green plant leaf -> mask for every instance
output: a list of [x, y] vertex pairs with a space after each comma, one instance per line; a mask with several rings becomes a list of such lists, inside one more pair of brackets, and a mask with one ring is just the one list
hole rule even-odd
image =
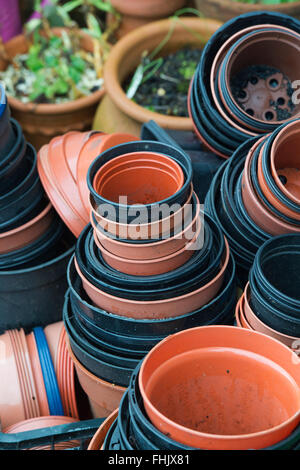
[[133, 76], [130, 84], [127, 90], [126, 94], [129, 99], [132, 99], [134, 96], [143, 79], [144, 73], [144, 67], [141, 63], [136, 69], [136, 70]]
[[42, 20], [37, 18], [35, 18], [26, 23], [26, 24], [25, 28], [27, 33], [29, 34], [31, 33], [40, 27], [42, 23]]
[[107, 12], [114, 13], [115, 11], [115, 9], [113, 7], [110, 2], [108, 2], [100, 0], [89, 0], [90, 5], [91, 4], [100, 10]]
[[88, 13], [87, 16], [87, 20], [88, 28], [93, 34], [96, 38], [100, 39], [102, 35], [102, 32], [98, 21], [94, 15], [90, 13]]
[[82, 5], [83, 5], [84, 1], [82, 0], [73, 0], [68, 2], [63, 5], [62, 6], [62, 7], [66, 13], [68, 13], [72, 11], [76, 8]]
[[80, 80], [82, 75], [82, 73], [77, 70], [77, 69], [73, 67], [69, 67], [69, 72], [68, 70], [69, 76], [76, 85]]

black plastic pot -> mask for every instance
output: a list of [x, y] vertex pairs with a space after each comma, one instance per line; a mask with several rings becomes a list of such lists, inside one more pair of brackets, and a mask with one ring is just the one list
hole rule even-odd
[[[224, 279], [223, 285], [218, 294], [212, 301], [198, 310], [188, 314], [178, 317], [160, 320], [139, 320], [132, 318], [115, 315], [104, 311], [92, 305], [89, 300], [82, 286], [81, 280], [76, 272], [73, 260], [70, 261], [68, 269], [68, 281], [70, 289], [70, 296], [73, 311], [84, 320], [86, 317], [90, 319], [90, 324], [85, 325], [97, 335], [100, 334], [103, 339], [106, 332], [111, 332], [118, 336], [109, 335], [110, 341], [114, 339], [118, 341], [120, 336], [120, 342], [113, 343], [117, 345], [121, 344], [121, 340], [125, 340], [122, 344], [126, 345], [126, 338], [130, 337], [131, 345], [136, 341], [137, 345], [135, 349], [139, 349], [144, 340], [145, 347], [153, 345], [152, 341], [147, 342], [154, 336], [155, 340], [184, 329], [207, 324], [212, 324], [222, 320], [230, 322], [233, 317], [234, 305], [236, 303], [235, 266], [231, 257]], [[100, 332], [97, 328], [93, 329], [93, 324], [100, 328]]]
[[291, 336], [300, 337], [300, 299], [299, 294], [300, 290], [298, 284], [300, 260], [300, 234], [289, 234], [272, 238], [261, 247], [257, 254], [252, 268], [250, 274], [250, 284], [251, 296], [250, 303], [258, 317], [267, 324], [276, 330]]
[[12, 119], [11, 120], [11, 125], [14, 135], [14, 142], [11, 148], [0, 161], [0, 196], [3, 196], [21, 182], [24, 177], [24, 172], [26, 168], [26, 162], [24, 162], [25, 155], [26, 149], [26, 143], [23, 135], [22, 130], [18, 122]]
[[189, 196], [192, 179], [192, 166], [190, 158], [187, 154], [177, 147], [153, 141], [138, 141], [121, 144], [111, 148], [102, 153], [91, 165], [88, 172], [87, 179], [88, 185], [92, 199], [97, 208], [104, 204], [108, 204], [115, 209], [116, 221], [120, 221], [130, 223], [138, 216], [129, 214], [128, 213], [130, 206], [120, 204], [107, 200], [99, 195], [93, 188], [93, 184], [94, 178], [99, 168], [112, 159], [126, 153], [139, 152], [145, 151], [159, 153], [172, 158], [181, 166], [185, 176], [184, 184], [180, 190], [170, 197], [155, 204], [148, 204], [144, 206], [134, 205], [137, 211], [142, 208], [148, 212], [148, 220], [145, 220], [144, 223], [156, 221], [155, 217], [151, 216], [151, 210], [159, 205], [166, 204], [170, 205], [177, 204], [183, 206]]
[[[214, 102], [210, 85], [210, 73], [214, 59], [221, 46], [231, 37], [236, 33], [250, 26], [271, 25], [278, 25], [286, 27], [299, 34], [300, 30], [300, 21], [282, 14], [265, 12], [256, 12], [242, 15], [232, 19], [219, 28], [206, 44], [201, 55], [200, 62], [196, 70], [191, 91], [191, 104], [195, 96], [201, 99], [202, 105], [198, 108], [194, 101], [194, 106], [197, 110], [192, 115], [194, 122], [200, 133], [211, 146], [225, 156], [232, 156], [228, 153], [229, 148], [221, 150], [220, 145], [224, 134], [228, 137], [232, 136], [232, 144], [236, 148], [241, 142], [249, 139], [249, 135], [232, 127], [220, 114]], [[199, 108], [209, 118], [211, 123], [215, 125], [217, 131], [212, 127], [204, 129], [201, 119], [199, 124]], [[198, 114], [198, 121], [193, 117]], [[207, 133], [203, 135], [203, 129]]]
[[15, 139], [14, 133], [11, 125], [10, 118], [10, 110], [8, 105], [7, 100], [3, 86], [0, 83], [0, 162], [7, 155], [12, 147]]
[[56, 243], [55, 252], [52, 258], [31, 267], [22, 269], [21, 267], [13, 270], [0, 270], [0, 309], [1, 313], [0, 322], [0, 330], [3, 331], [7, 329], [17, 328], [21, 327], [27, 330], [35, 326], [45, 326], [51, 323], [61, 320], [61, 314], [63, 306], [65, 293], [67, 286], [66, 272], [68, 263], [74, 248], [74, 237], [69, 231], [65, 230], [62, 235], [61, 239]]

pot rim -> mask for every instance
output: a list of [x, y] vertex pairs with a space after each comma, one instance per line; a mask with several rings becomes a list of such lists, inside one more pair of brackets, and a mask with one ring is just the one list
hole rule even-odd
[[[135, 103], [127, 97], [120, 84], [118, 78], [118, 67], [123, 57], [126, 57], [127, 51], [134, 47], [135, 43], [140, 43], [147, 39], [162, 31], [168, 32], [173, 21], [169, 19], [152, 22], [129, 33], [120, 40], [113, 48], [105, 65], [104, 74], [104, 78], [106, 91], [114, 103], [124, 112], [137, 121], [142, 123], [150, 120], [154, 120], [163, 127], [168, 127], [176, 129], [192, 130], [193, 126], [190, 118], [186, 117], [166, 116], [156, 112], [150, 111]], [[204, 25], [207, 20], [198, 18], [181, 17], [181, 21], [184, 25], [196, 30], [200, 23]], [[212, 26], [211, 35], [222, 24], [214, 20], [209, 20], [209, 25]], [[185, 31], [185, 27], [179, 23], [175, 26], [175, 30], [181, 29]], [[169, 124], [166, 126], [166, 121]]]
[[43, 210], [35, 217], [29, 221], [22, 225], [12, 230], [2, 233], [0, 233], [0, 239], [6, 238], [12, 236], [21, 232], [24, 230], [26, 230], [34, 225], [46, 216], [50, 211], [53, 206], [52, 205], [50, 201]]

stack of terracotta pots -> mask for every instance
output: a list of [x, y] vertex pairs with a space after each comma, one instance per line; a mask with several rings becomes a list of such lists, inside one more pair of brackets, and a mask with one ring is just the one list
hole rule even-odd
[[40, 327], [36, 327], [32, 332], [26, 335], [23, 329], [6, 331], [0, 338], [1, 358], [0, 364], [1, 376], [6, 382], [0, 389], [0, 418], [1, 428], [6, 432], [14, 432], [6, 429], [25, 420], [35, 419], [42, 416], [68, 416], [79, 420], [75, 391], [75, 383], [74, 366], [66, 348], [65, 333], [62, 321], [47, 326], [44, 330]]
[[[204, 216], [191, 184], [192, 172], [190, 159], [184, 152], [169, 145], [151, 141], [137, 141], [119, 145], [102, 153], [91, 165], [88, 174], [91, 210], [91, 224], [84, 229], [77, 242], [75, 256], [70, 262], [68, 270], [69, 291], [67, 295], [63, 315], [71, 351], [82, 387], [90, 398], [93, 409], [101, 416], [114, 410], [106, 398], [110, 389], [115, 406], [128, 385], [132, 372], [140, 361], [155, 344], [169, 334], [196, 325], [232, 323], [236, 301], [235, 268], [227, 243], [221, 231], [209, 216]], [[173, 211], [159, 219], [160, 211], [172, 207]], [[127, 204], [119, 203], [119, 196], [127, 197]], [[134, 212], [135, 208], [139, 211], [138, 222]]]
[[239, 16], [228, 22], [215, 33], [205, 47], [191, 85], [189, 97], [189, 110], [194, 126], [195, 131], [203, 143], [214, 152], [225, 158], [230, 157], [237, 147], [251, 137], [272, 132], [281, 123], [299, 115], [299, 104], [293, 98], [293, 85], [300, 72], [298, 59], [300, 48], [300, 22], [288, 16], [265, 12], [258, 12]]
[[[21, 327], [28, 328], [38, 325], [45, 325], [59, 319], [59, 310], [62, 306], [66, 281], [65, 271], [73, 243], [73, 239], [68, 232], [53, 209], [42, 187], [37, 170], [37, 158], [35, 150], [30, 144], [25, 141], [22, 130], [18, 122], [10, 118], [10, 112], [4, 91], [0, 85], [0, 225], [0, 330]], [[30, 316], [25, 310], [23, 305], [30, 305]]]
[[133, 374], [128, 388], [119, 407], [99, 429], [90, 445], [89, 450], [164, 450], [177, 451], [198, 449], [215, 450], [278, 449], [294, 449], [300, 441], [300, 373], [298, 356], [282, 343], [261, 333], [230, 326], [209, 326], [185, 330], [163, 340], [151, 350]]
[[265, 243], [258, 251], [252, 268], [250, 272], [249, 281], [241, 298], [237, 305], [236, 312], [236, 319], [238, 326], [262, 332], [277, 339], [299, 353], [300, 347], [300, 325], [299, 312], [300, 308], [299, 287], [299, 278], [296, 272], [299, 272], [300, 234], [290, 234], [273, 238]]
[[241, 287], [248, 281], [248, 273], [253, 263], [255, 255], [259, 247], [270, 237], [283, 234], [300, 232], [300, 207], [299, 178], [300, 164], [296, 154], [300, 140], [300, 120], [294, 120], [282, 125], [267, 137], [251, 139], [239, 147], [228, 162], [219, 169], [213, 181], [206, 200], [207, 210], [220, 225], [227, 238], [238, 265]]

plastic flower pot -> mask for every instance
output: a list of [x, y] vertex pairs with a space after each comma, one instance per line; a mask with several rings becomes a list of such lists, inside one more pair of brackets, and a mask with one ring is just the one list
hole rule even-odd
[[10, 110], [8, 105], [7, 100], [3, 86], [1, 84], [0, 89], [0, 139], [1, 143], [0, 148], [0, 164], [2, 161], [11, 150], [13, 146], [15, 138], [14, 133], [10, 119], [11, 113], [10, 115]]
[[251, 308], [249, 300], [250, 300], [250, 290], [249, 283], [246, 287], [244, 295], [244, 313], [247, 320], [251, 328], [256, 331], [266, 334], [280, 341], [287, 346], [291, 348], [297, 350], [296, 346], [299, 338], [283, 334], [271, 328], [260, 320], [255, 314]]
[[[277, 119], [275, 110], [273, 110], [269, 103], [272, 100], [284, 99], [283, 106], [290, 99], [283, 85], [278, 81], [282, 79], [281, 74], [292, 82], [295, 80], [298, 72], [293, 66], [289, 66], [287, 62], [281, 60], [284, 57], [289, 57], [290, 64], [294, 63], [294, 58], [298, 55], [299, 45], [299, 36], [295, 33], [271, 28], [260, 30], [252, 31], [236, 41], [236, 43], [229, 50], [225, 58], [219, 74], [219, 85], [220, 95], [227, 110], [232, 113], [241, 124], [252, 129], [256, 132], [267, 132], [274, 129], [282, 119]], [[248, 92], [248, 89], [244, 90], [245, 98], [243, 97], [245, 109], [235, 101], [232, 94], [231, 87], [232, 77], [251, 66], [266, 65], [265, 57], [268, 57], [267, 65], [279, 71], [268, 78], [264, 79], [259, 87], [255, 88], [255, 84], [261, 79], [255, 76], [256, 82]], [[273, 41], [277, 41], [279, 50], [281, 51], [279, 55], [274, 54]], [[292, 113], [297, 116], [298, 111], [296, 106]], [[272, 80], [277, 84], [274, 88]]]
[[[67, 287], [66, 272], [66, 267], [73, 250], [74, 238], [66, 231], [56, 245], [55, 253], [45, 262], [22, 269], [22, 267], [8, 271], [0, 270], [1, 285], [0, 289], [1, 295], [1, 303], [0, 301], [1, 314], [0, 329], [16, 328], [20, 326], [27, 329], [37, 325], [44, 326], [48, 324], [59, 320], [63, 303], [65, 291]], [[30, 314], [24, 310], [24, 302], [30, 305]]]
[[196, 18], [183, 18], [175, 24], [169, 19], [152, 23], [136, 30], [127, 35], [116, 46], [105, 64], [104, 79], [107, 93], [102, 104], [98, 109], [94, 121], [93, 128], [102, 130], [109, 133], [114, 132], [129, 132], [139, 137], [142, 124], [154, 119], [161, 127], [176, 130], [192, 130], [191, 119], [164, 115], [150, 111], [138, 105], [127, 97], [122, 85], [135, 70], [139, 63], [144, 50], [153, 51], [163, 40], [168, 33], [171, 27], [175, 26], [173, 33], [160, 52], [160, 55], [164, 56], [176, 51], [188, 44], [192, 47], [202, 47], [221, 24], [211, 20]]
[[82, 280], [83, 286], [89, 297], [98, 307], [115, 314], [139, 318], [166, 318], [191, 312], [201, 307], [210, 301], [216, 295], [222, 284], [224, 276], [230, 257], [228, 243], [226, 242], [226, 252], [223, 259], [222, 266], [216, 276], [212, 280], [202, 287], [183, 295], [158, 301], [134, 301], [123, 298], [118, 298], [98, 289], [84, 278], [75, 259], [74, 262], [78, 273]]
[[123, 394], [126, 389], [115, 384], [103, 381], [88, 371], [77, 359], [71, 349], [68, 339], [66, 341], [70, 356], [75, 366], [77, 376], [81, 386], [89, 398], [90, 401], [93, 405], [97, 405], [93, 408], [101, 412], [97, 417], [107, 417], [118, 407]]
[[89, 167], [93, 161], [99, 155], [104, 151], [110, 148], [123, 143], [137, 140], [137, 138], [131, 134], [117, 133], [107, 135], [102, 133], [97, 132], [90, 136], [90, 137], [80, 149], [80, 152], [78, 156], [76, 171], [76, 179], [78, 188], [82, 203], [85, 207], [87, 212], [90, 213], [89, 192], [87, 184], [87, 175]]
[[48, 146], [43, 146], [40, 150], [38, 154], [38, 161], [37, 166], [40, 178], [44, 188], [49, 198], [55, 209], [59, 215], [68, 227], [73, 234], [78, 237], [81, 232], [86, 225], [86, 221], [79, 216], [77, 212], [74, 212], [58, 189], [55, 185], [53, 181], [53, 177], [49, 163], [48, 154]]
[[[134, 208], [136, 211], [143, 210], [142, 217], [148, 220], [139, 220], [140, 223], [153, 222], [159, 218], [159, 210], [152, 215], [154, 204], [160, 203], [160, 205], [167, 204], [170, 206], [174, 204], [183, 205], [186, 201], [190, 193], [190, 188], [192, 176], [192, 167], [190, 157], [177, 148], [173, 148], [169, 145], [151, 141], [136, 141], [138, 142], [127, 143], [116, 146], [102, 153], [92, 164], [89, 169], [87, 179], [92, 201], [100, 208], [102, 204], [107, 204], [115, 211], [114, 215], [114, 222], [119, 222], [126, 223], [134, 221], [137, 216], [130, 214], [130, 206], [109, 200], [98, 194], [94, 187], [94, 180], [99, 170], [109, 161], [122, 155], [130, 153], [145, 152], [158, 153], [170, 158], [180, 165], [185, 174], [185, 180], [183, 185], [179, 190], [172, 194], [166, 195], [164, 199], [152, 201], [149, 203], [145, 200], [141, 202], [146, 202], [142, 207], [136, 204]], [[146, 210], [147, 214], [143, 215]]]
[[[104, 89], [102, 88], [87, 96], [66, 103], [56, 104], [38, 104], [30, 102], [24, 103], [17, 99], [12, 97], [8, 97], [8, 102], [15, 118], [21, 125], [27, 140], [38, 150], [50, 141], [52, 137], [63, 134], [71, 130], [83, 131], [90, 128], [96, 108], [104, 93]], [[28, 52], [29, 44], [24, 35], [19, 35], [9, 41], [4, 45], [9, 58], [13, 58], [15, 55]], [[92, 52], [93, 48], [93, 42], [89, 35], [82, 32], [80, 34], [80, 41], [83, 50]], [[52, 31], [55, 35], [61, 35], [62, 28], [53, 28]], [[1, 59], [0, 67], [3, 71], [7, 66], [7, 62]]]
[[[298, 141], [297, 130], [299, 126], [299, 121], [298, 121], [286, 126], [278, 133], [272, 144], [270, 156], [270, 164], [272, 177], [282, 193], [294, 202], [299, 205], [300, 198], [299, 181], [299, 170], [300, 172], [299, 160], [294, 155], [293, 150]], [[282, 176], [284, 177], [282, 182]]]
[[73, 181], [77, 184], [77, 165], [80, 152], [81, 149], [85, 144], [93, 135], [97, 135], [102, 134], [93, 131], [79, 132], [75, 131], [71, 131], [64, 134], [63, 145], [63, 151], [65, 163], [67, 165], [68, 171], [72, 177]]
[[118, 413], [118, 409], [114, 410], [101, 425], [95, 434], [90, 442], [87, 450], [90, 451], [94, 451], [101, 450], [106, 436], [109, 429], [117, 417]]
[[49, 407], [44, 382], [41, 366], [35, 339], [33, 331], [26, 336], [27, 345], [31, 364], [31, 366], [35, 385], [36, 393], [36, 397], [40, 411], [40, 414], [43, 416], [49, 415]]
[[56, 365], [58, 357], [57, 357], [60, 338], [63, 327], [63, 321], [59, 321], [48, 325], [44, 328], [44, 333], [46, 337], [47, 342], [53, 364]]
[[[204, 449], [234, 450], [252, 448], [257, 449], [266, 447], [277, 443], [288, 436], [300, 422], [299, 359], [290, 349], [274, 339], [253, 331], [232, 327], [211, 326], [192, 329], [171, 336], [160, 343], [148, 354], [142, 364], [139, 376], [139, 386], [147, 413], [154, 426], [175, 440], [184, 444]], [[205, 402], [205, 406], [198, 407], [201, 402]], [[259, 390], [264, 390], [263, 399]], [[199, 380], [195, 387], [195, 376]], [[252, 392], [248, 393], [250, 384]], [[236, 390], [233, 396], [232, 387]]]
[[[19, 422], [12, 426], [10, 426], [3, 431], [6, 433], [12, 434], [25, 432], [40, 429], [44, 429], [49, 427], [53, 427], [65, 424], [74, 423], [78, 421], [73, 418], [65, 416], [44, 416], [42, 417], [35, 418], [28, 420]], [[79, 446], [81, 442], [73, 440], [68, 440], [70, 441], [60, 442], [54, 445], [54, 450], [64, 450], [70, 449]], [[53, 450], [52, 445], [48, 445], [44, 446], [40, 446], [32, 448], [30, 450]]]

